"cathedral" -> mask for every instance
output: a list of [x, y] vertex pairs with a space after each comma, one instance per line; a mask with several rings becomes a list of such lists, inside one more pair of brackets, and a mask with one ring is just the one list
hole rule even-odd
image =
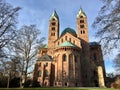
[[76, 17], [76, 31], [73, 29], [69, 27], [65, 28], [61, 34], [59, 36], [59, 28], [60, 24], [59, 21], [59, 17], [56, 11], [54, 11], [50, 18], [49, 22], [48, 37], [48, 45], [47, 43], [44, 47], [40, 48], [38, 55], [38, 58], [35, 64], [34, 69], [33, 76], [33, 80], [38, 82], [41, 87], [51, 87], [49, 86], [56, 87], [88, 87], [92, 86], [99, 87], [104, 87], [105, 85], [105, 69], [102, 52], [101, 47], [101, 45], [96, 42], [89, 42], [88, 32], [87, 17], [84, 11], [83, 11], [81, 7]]

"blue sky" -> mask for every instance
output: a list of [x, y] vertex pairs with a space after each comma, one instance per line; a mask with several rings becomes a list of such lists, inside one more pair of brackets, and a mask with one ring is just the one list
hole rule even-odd
[[[37, 26], [41, 31], [41, 35], [45, 37], [46, 37], [46, 42], [47, 44], [48, 29], [49, 21], [50, 17], [53, 12], [53, 10], [56, 10], [60, 20], [60, 34], [66, 27], [70, 27], [76, 30], [76, 16], [80, 8], [81, 7], [82, 7], [87, 16], [88, 24], [89, 34], [89, 38], [90, 42], [92, 41], [96, 41], [98, 40], [94, 37], [95, 31], [91, 26], [95, 18], [96, 17], [99, 10], [102, 5], [103, 4], [99, 1], [101, 0], [6, 0], [6, 1], [15, 7], [16, 6], [20, 6], [22, 8], [19, 12], [18, 23], [18, 28], [24, 25], [36, 24]], [[112, 66], [113, 66], [113, 64], [111, 60], [113, 57], [112, 58], [104, 57], [105, 61], [106, 72], [113, 72], [114, 70]]]

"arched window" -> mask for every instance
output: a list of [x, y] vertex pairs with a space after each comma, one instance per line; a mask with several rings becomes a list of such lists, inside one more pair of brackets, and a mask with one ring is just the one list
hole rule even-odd
[[66, 56], [65, 53], [62, 57], [63, 61], [66, 61]]
[[67, 82], [65, 82], [65, 86], [67, 86]]
[[56, 81], [55, 83], [54, 83], [56, 87], [57, 85]]
[[81, 33], [82, 35], [82, 31], [81, 29]]
[[69, 38], [70, 43], [71, 42], [71, 38]]
[[55, 33], [51, 33], [51, 36], [55, 36]]
[[54, 20], [56, 19], [52, 18], [53, 21], [56, 21]]
[[75, 59], [75, 63], [77, 63], [77, 56], [75, 56], [74, 59]]
[[64, 50], [66, 51], [66, 47]]
[[38, 77], [41, 77], [41, 71], [38, 71]]
[[45, 70], [45, 77], [48, 77], [48, 70]]
[[68, 78], [73, 79], [74, 77], [74, 72], [75, 74], [74, 69], [74, 56], [75, 55], [71, 54], [69, 56], [69, 73], [70, 77]]
[[48, 64], [48, 63], [46, 63], [45, 65], [47, 68]]
[[85, 34], [85, 31], [83, 29], [83, 34]]
[[73, 42], [75, 45], [75, 40]]
[[63, 42], [63, 39], [61, 39], [61, 42]]
[[80, 16], [80, 18], [83, 18], [83, 16]]
[[67, 40], [67, 36], [65, 36], [65, 40]]
[[80, 25], [80, 28], [84, 28], [84, 25]]
[[80, 23], [84, 23], [84, 20], [80, 20]]
[[54, 22], [50, 23], [54, 26], [57, 24]]
[[52, 30], [55, 31], [55, 27], [52, 27]]
[[44, 85], [47, 86], [47, 82], [45, 82]]

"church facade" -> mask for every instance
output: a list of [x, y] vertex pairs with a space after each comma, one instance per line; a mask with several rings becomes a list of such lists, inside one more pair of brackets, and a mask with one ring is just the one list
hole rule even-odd
[[[37, 60], [34, 68], [33, 79], [34, 80], [36, 80], [40, 85], [41, 86], [47, 87], [51, 86], [58, 87], [64, 87], [91, 86], [105, 86], [104, 81], [105, 83], [105, 70], [102, 52], [101, 47], [98, 43], [94, 42], [89, 42], [88, 31], [87, 21], [87, 17], [85, 13], [81, 8], [78, 13], [77, 15], [76, 22], [77, 29], [76, 31], [73, 29], [69, 27], [65, 28], [61, 34], [60, 36], [59, 33], [59, 24], [60, 26], [58, 14], [54, 11], [50, 18], [49, 23], [48, 43], [47, 45], [40, 49], [39, 53], [38, 54], [38, 60]], [[76, 32], [77, 30], [77, 34]]]

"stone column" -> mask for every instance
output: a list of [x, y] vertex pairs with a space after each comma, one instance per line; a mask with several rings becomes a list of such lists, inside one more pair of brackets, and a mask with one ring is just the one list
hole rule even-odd
[[98, 77], [99, 87], [105, 87], [104, 79], [103, 70], [102, 66], [98, 66]]

